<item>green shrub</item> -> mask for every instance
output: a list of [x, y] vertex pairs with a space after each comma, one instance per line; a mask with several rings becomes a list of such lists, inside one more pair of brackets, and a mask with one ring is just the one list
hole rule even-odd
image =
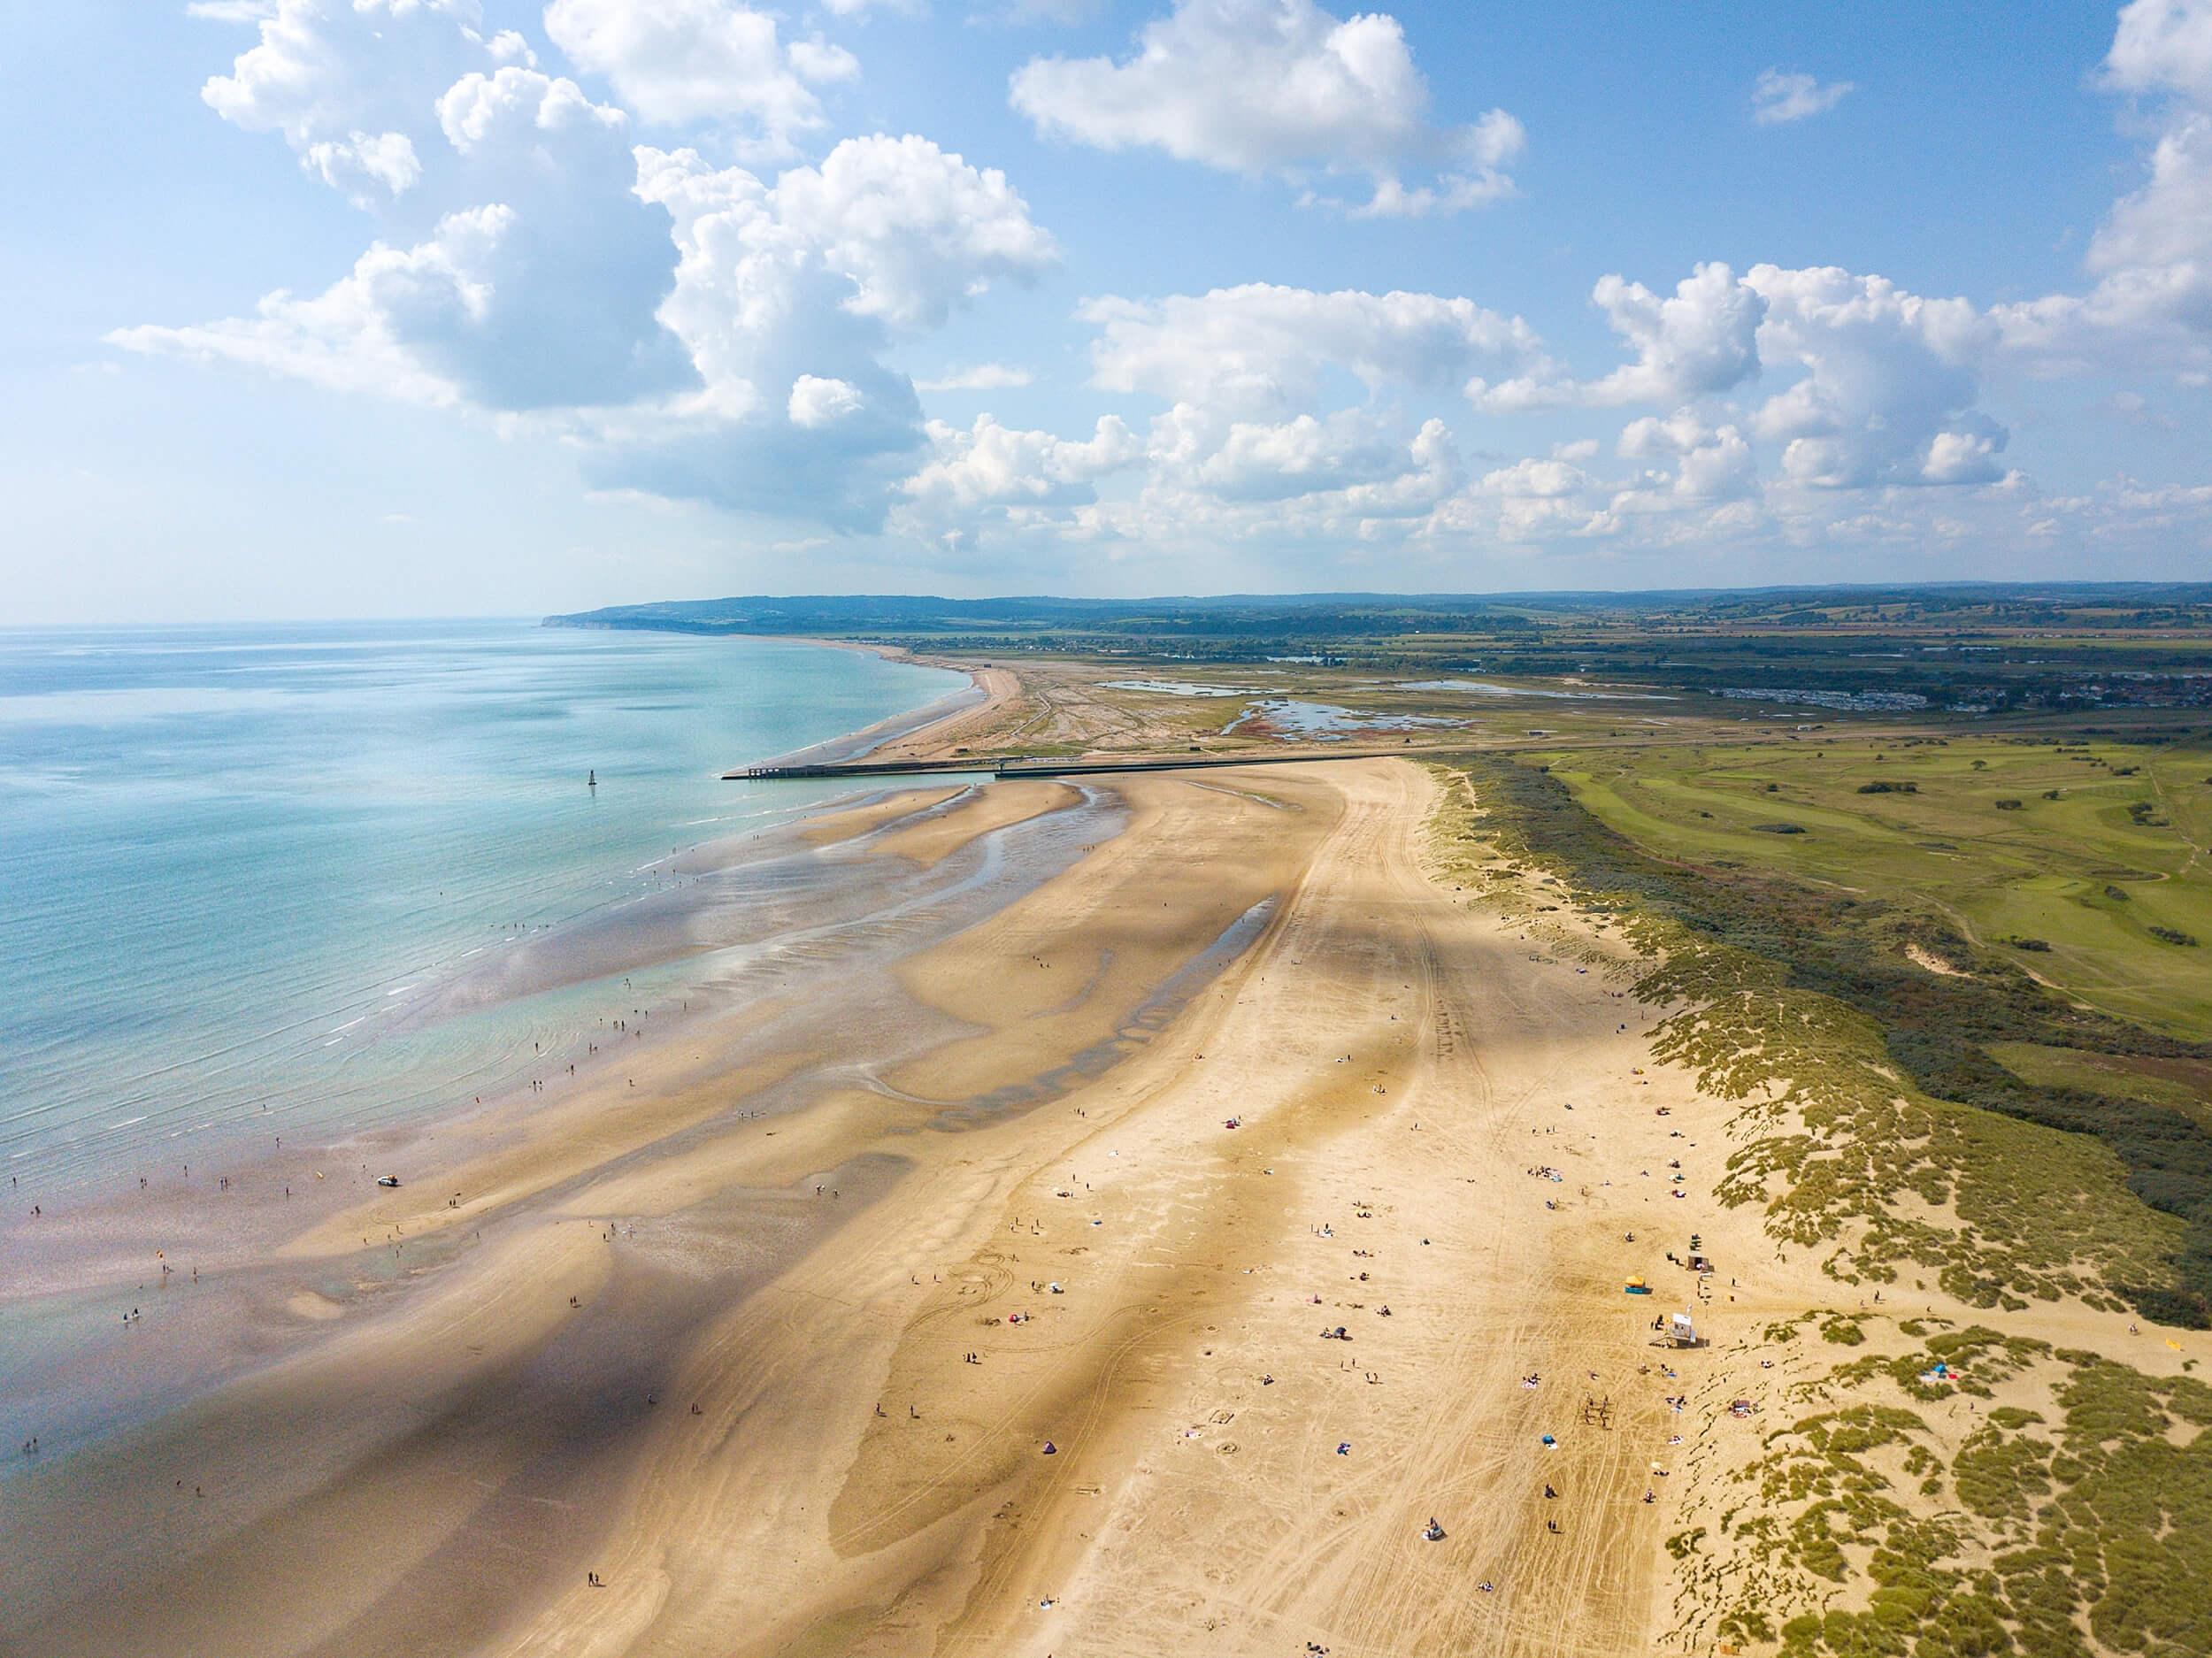
[[2058, 1420], [2019, 1405], [1992, 1409], [1950, 1465], [1959, 1508], [1917, 1520], [1888, 1498], [1876, 1462], [1886, 1447], [1904, 1447], [1903, 1466], [1929, 1497], [1942, 1496], [1940, 1442], [1914, 1414], [1863, 1401], [1823, 1411], [1769, 1437], [1757, 1461], [1732, 1478], [1758, 1488], [1757, 1505], [1727, 1509], [1718, 1532], [1734, 1545], [1690, 1559], [1698, 1533], [1676, 1553], [1699, 1604], [1718, 1607], [1722, 1639], [1772, 1641], [1777, 1617], [1783, 1651], [1812, 1658], [1984, 1658], [2016, 1652], [2035, 1658], [2091, 1658], [2084, 1621], [2102, 1651], [2180, 1658], [2212, 1649], [2212, 1388], [2189, 1378], [2153, 1376], [2097, 1356], [1976, 1325], [1929, 1341], [1924, 1352], [1855, 1359], [1800, 1387], [1830, 1399], [1942, 1359], [2047, 1399]]

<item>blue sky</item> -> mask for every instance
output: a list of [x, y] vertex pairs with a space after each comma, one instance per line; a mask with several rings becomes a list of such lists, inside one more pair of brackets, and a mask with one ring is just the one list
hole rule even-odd
[[780, 12], [726, 0], [215, 0], [7, 3], [2, 211], [5, 621], [522, 611], [747, 590], [1124, 593], [1634, 587], [1947, 577], [2212, 577], [2212, 0], [2056, 4], [1399, 6], [1372, 14], [1300, 0], [829, 0]]

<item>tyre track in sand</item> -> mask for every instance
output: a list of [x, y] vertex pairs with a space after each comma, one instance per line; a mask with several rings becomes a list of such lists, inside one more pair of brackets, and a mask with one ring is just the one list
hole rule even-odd
[[[1379, 1295], [1404, 1296], [1375, 1392], [1391, 1401], [1346, 1460], [1333, 1453], [1342, 1391], [1308, 1402], [1277, 1492], [1239, 1491], [1218, 1455], [1175, 1474], [1124, 1475], [1112, 1562], [1095, 1547], [1073, 1580], [1049, 1644], [1060, 1654], [1163, 1649], [1180, 1605], [1210, 1608], [1209, 1650], [1279, 1652], [1312, 1639], [1339, 1654], [1619, 1653], [1643, 1646], [1643, 1588], [1657, 1544], [1656, 1512], [1640, 1503], [1655, 1419], [1626, 1384], [1647, 1355], [1609, 1300], [1618, 1288], [1574, 1238], [1593, 1217], [1571, 1199], [1532, 1226], [1534, 1199], [1517, 1178], [1532, 1138], [1587, 1080], [1579, 1041], [1615, 1011], [1595, 986], [1449, 902], [1421, 870], [1409, 830], [1420, 818], [1409, 794], [1372, 790], [1317, 858], [1246, 980], [1307, 986], [1313, 996], [1239, 997], [1202, 1040], [1209, 1055], [1250, 1056], [1256, 1078], [1297, 1101], [1296, 1067], [1260, 1062], [1294, 1029], [1333, 1053], [1361, 1052], [1398, 993], [1402, 1026], [1386, 1108], [1351, 1125], [1348, 1087], [1299, 1135], [1310, 1165], [1335, 1166], [1334, 1178], [1307, 1181], [1306, 1207], [1341, 1216], [1375, 1186], [1356, 1148], [1418, 1125], [1431, 1178], [1417, 1194], [1402, 1170], [1388, 1230], [1363, 1231], [1382, 1257], [1426, 1268], [1403, 1292], [1379, 1272]], [[1433, 1217], [1457, 1186], [1449, 1272], [1429, 1261], [1411, 1210]], [[1578, 1420], [1588, 1370], [1616, 1406], [1611, 1430]], [[1278, 1296], [1274, 1341], [1311, 1341], [1309, 1316], [1285, 1316]], [[1430, 1545], [1418, 1532], [1432, 1511], [1445, 1520], [1447, 1539]], [[1219, 1388], [1194, 1379], [1190, 1421]], [[1376, 1326], [1361, 1326], [1361, 1354], [1382, 1353]], [[1140, 1554], [1152, 1568], [1140, 1585], [1120, 1562]], [[986, 1586], [1002, 1594], [1021, 1574], [999, 1570]], [[1276, 1256], [1299, 1253], [1294, 1222]], [[1178, 1109], [1171, 1090], [1151, 1109]]]

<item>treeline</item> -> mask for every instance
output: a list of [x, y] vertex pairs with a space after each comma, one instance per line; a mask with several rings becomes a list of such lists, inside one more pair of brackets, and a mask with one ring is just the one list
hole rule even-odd
[[[1865, 625], [1877, 632], [1902, 624], [2106, 627], [2212, 626], [2212, 585], [2063, 583], [1617, 593], [1226, 595], [1118, 600], [1035, 595], [970, 599], [902, 595], [758, 595], [620, 606], [548, 618], [548, 625], [775, 634], [895, 628], [905, 632], [1156, 638], [1312, 638], [1526, 633], [1543, 628], [1805, 627], [1817, 624]], [[1814, 647], [1838, 649], [1847, 641], [1830, 639]]]
[[1370, 639], [1425, 634], [1528, 634], [1537, 625], [1520, 613], [1462, 596], [1376, 595], [1256, 597], [1251, 595], [1130, 601], [1017, 597], [971, 601], [908, 595], [829, 595], [792, 598], [753, 597], [624, 606], [546, 618], [548, 626], [777, 635], [888, 631], [914, 635], [953, 635], [1020, 641], [1048, 636], [1064, 645], [1108, 641]]
[[[2085, 587], [1795, 590], [1761, 593], [1489, 595], [1310, 595], [1102, 600], [1029, 596], [967, 600], [915, 595], [758, 596], [618, 607], [547, 619], [547, 625], [723, 634], [833, 637], [948, 654], [1036, 653], [1225, 664], [1259, 664], [1280, 657], [1370, 671], [1464, 672], [1543, 677], [1580, 672], [1694, 693], [1742, 687], [1860, 693], [1874, 689], [1915, 693], [1939, 709], [2080, 708], [2102, 704], [2183, 707], [2212, 704], [2212, 630], [2200, 653], [2162, 638], [2103, 636], [2131, 618], [2178, 627], [2212, 621], [2212, 589]], [[2045, 615], [2072, 635], [2060, 644], [1991, 630]]]

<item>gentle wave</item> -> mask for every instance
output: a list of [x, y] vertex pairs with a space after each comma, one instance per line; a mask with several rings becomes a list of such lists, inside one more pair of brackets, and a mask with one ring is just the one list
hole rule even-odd
[[956, 676], [849, 652], [779, 641], [570, 632], [497, 623], [0, 632], [0, 779], [38, 781], [0, 795], [0, 903], [12, 918], [9, 950], [0, 954], [0, 1153], [28, 1186], [99, 1184], [174, 1138], [315, 1132], [388, 1120], [485, 1089], [583, 1012], [528, 999], [479, 1008], [441, 1027], [415, 1014], [455, 978], [481, 971], [557, 930], [673, 889], [667, 848], [796, 816], [831, 790], [719, 781], [730, 766], [859, 729], [942, 697]]

